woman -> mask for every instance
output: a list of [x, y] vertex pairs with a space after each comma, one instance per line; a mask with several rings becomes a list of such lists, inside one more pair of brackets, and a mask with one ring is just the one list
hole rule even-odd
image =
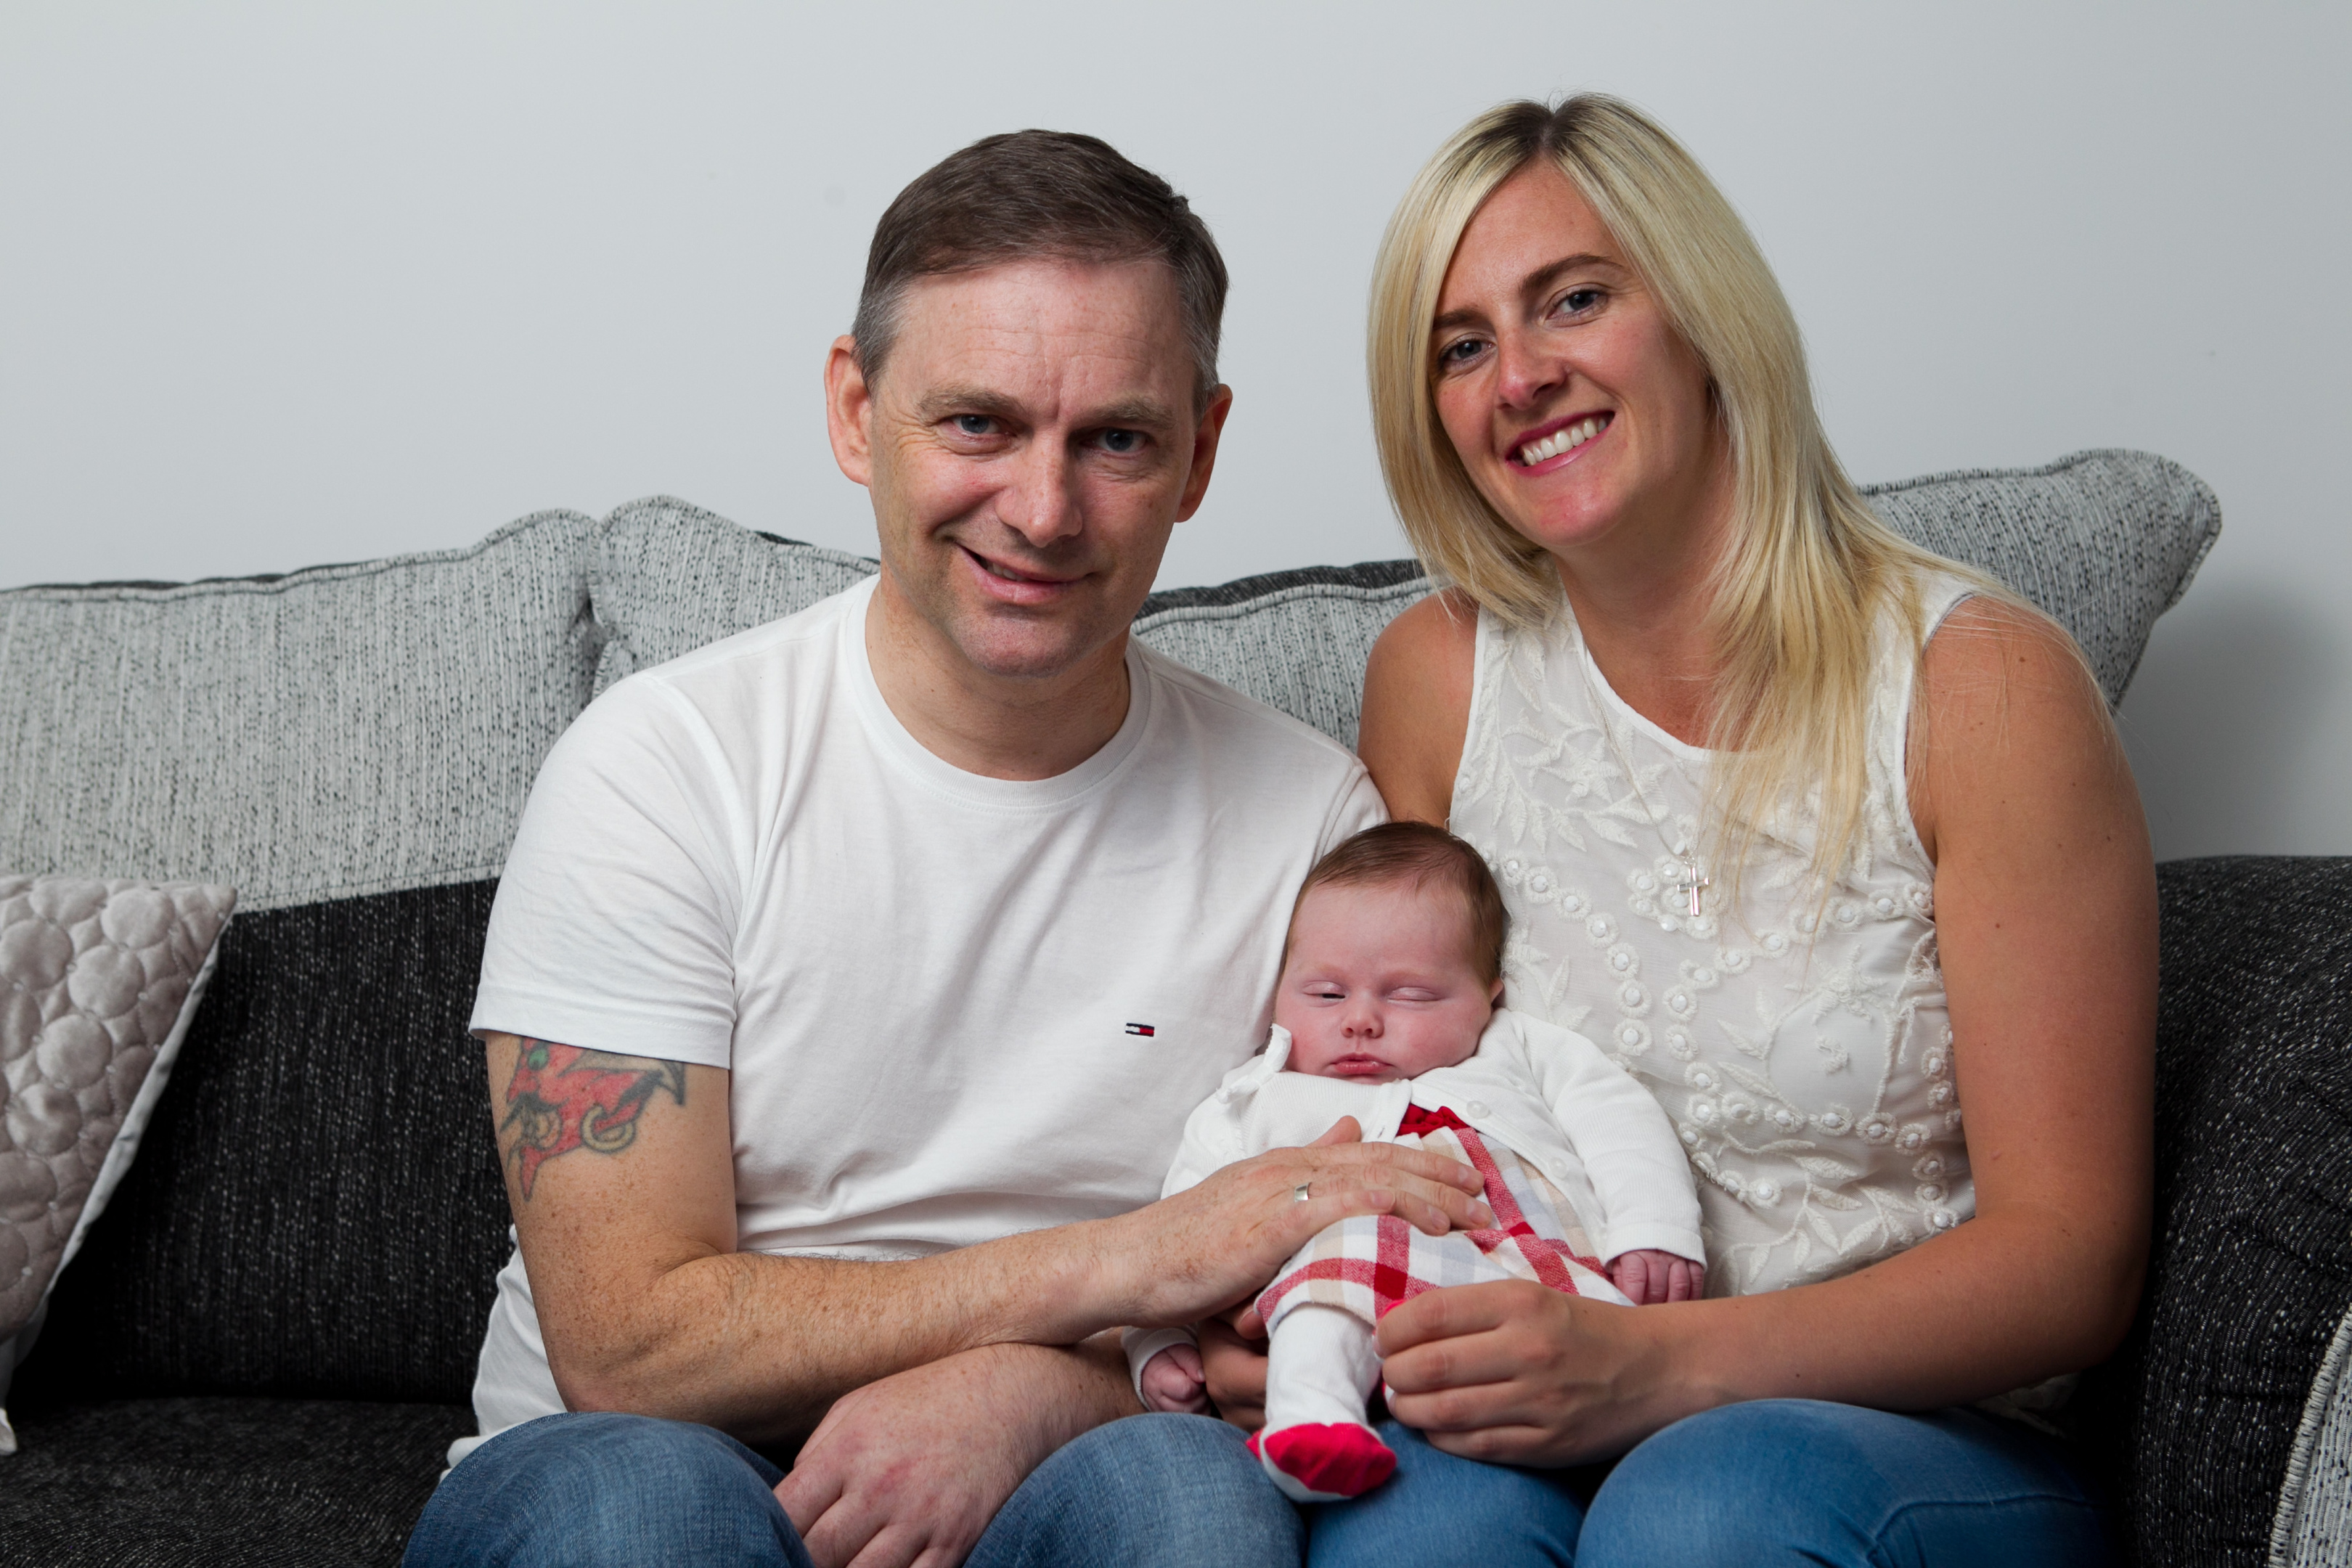
[[[1396, 1489], [1318, 1521], [1315, 1556], [1402, 1559], [1444, 1489], [1489, 1488], [1476, 1511], [1526, 1521], [1504, 1552], [1574, 1552], [1575, 1562], [2089, 1563], [2103, 1555], [2095, 1516], [2056, 1443], [1973, 1402], [2052, 1403], [2054, 1379], [2103, 1359], [2132, 1319], [2149, 1226], [2156, 903], [2148, 839], [2098, 689], [2065, 633], [1990, 582], [1906, 543], [1862, 504], [1820, 431], [1794, 320], [1750, 236], [1695, 162], [1655, 123], [1612, 99], [1498, 107], [1442, 148], [1399, 207], [1375, 269], [1370, 357], [1376, 428], [1391, 492], [1421, 558], [1449, 588], [1396, 620], [1369, 667], [1360, 751], [1395, 815], [1449, 824], [1491, 858], [1512, 909], [1509, 1002], [1598, 1039], [1657, 1093], [1692, 1155], [1710, 1236], [1707, 1300], [1631, 1310], [1509, 1284], [1432, 1292], [1393, 1310], [1381, 1331], [1392, 1415], [1426, 1436]], [[1622, 1456], [1596, 1494], [1538, 1471], [1458, 1465], [1443, 1455], [1548, 1469]], [[1212, 1384], [1244, 1405], [1252, 1370], [1226, 1340]]]

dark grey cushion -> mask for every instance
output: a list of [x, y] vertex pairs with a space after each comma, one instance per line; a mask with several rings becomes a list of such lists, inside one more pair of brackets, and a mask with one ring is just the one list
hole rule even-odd
[[257, 1399], [138, 1399], [20, 1409], [26, 1450], [8, 1462], [0, 1485], [0, 1562], [24, 1568], [392, 1568], [437, 1478], [447, 1443], [473, 1429], [470, 1410], [454, 1405]]
[[212, 990], [195, 1017], [139, 1156], [51, 1296], [47, 1328], [16, 1376], [16, 1400], [224, 1394], [448, 1402], [467, 1400], [496, 1273], [507, 1257], [509, 1215], [491, 1137], [483, 1052], [466, 1032], [494, 884], [477, 881], [237, 915], [223, 933]]
[[2108, 1468], [2136, 1560], [2147, 1565], [2257, 1565], [2266, 1561], [2290, 1450], [2322, 1355], [2352, 1300], [2352, 859], [2233, 858], [2168, 863], [2158, 871], [2162, 902], [2162, 989], [2158, 1019], [2156, 1242], [2141, 1313], [2126, 1347], [2106, 1365], [2088, 1374], [2065, 1420]]

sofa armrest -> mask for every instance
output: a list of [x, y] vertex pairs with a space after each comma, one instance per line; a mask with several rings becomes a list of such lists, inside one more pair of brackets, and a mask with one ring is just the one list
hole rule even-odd
[[2129, 1554], [2142, 1564], [2260, 1564], [2270, 1559], [2274, 1523], [2316, 1500], [2312, 1485], [2343, 1487], [2305, 1466], [2293, 1496], [2281, 1497], [2318, 1373], [2352, 1298], [2352, 859], [2235, 857], [2169, 863], [2158, 869], [2162, 907], [2155, 1236], [2144, 1301], [2131, 1337], [2112, 1361], [2088, 1374], [2067, 1422], [2108, 1475]]

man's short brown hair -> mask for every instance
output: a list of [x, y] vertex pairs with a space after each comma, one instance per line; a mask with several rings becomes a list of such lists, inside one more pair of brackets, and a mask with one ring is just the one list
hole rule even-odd
[[1461, 894], [1468, 926], [1469, 957], [1481, 981], [1490, 984], [1500, 977], [1508, 916], [1495, 879], [1478, 852], [1464, 840], [1441, 828], [1419, 822], [1399, 821], [1365, 829], [1333, 847], [1311, 868], [1295, 900], [1283, 954], [1286, 968], [1298, 911], [1309, 892], [1321, 886], [1360, 886], [1406, 883], [1417, 889], [1436, 882]]
[[859, 367], [868, 383], [877, 382], [897, 334], [900, 307], [908, 286], [920, 278], [975, 270], [1015, 261], [1047, 259], [1095, 264], [1158, 260], [1171, 268], [1194, 360], [1196, 413], [1204, 410], [1217, 384], [1216, 361], [1228, 273], [1206, 226], [1166, 181], [1132, 163], [1098, 138], [1070, 132], [1027, 130], [984, 138], [950, 155], [908, 184], [887, 208], [876, 227], [852, 334]]

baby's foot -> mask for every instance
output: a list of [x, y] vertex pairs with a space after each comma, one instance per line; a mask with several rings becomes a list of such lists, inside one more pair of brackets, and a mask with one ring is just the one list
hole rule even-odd
[[1355, 1423], [1302, 1423], [1253, 1435], [1246, 1444], [1280, 1490], [1296, 1502], [1327, 1502], [1357, 1497], [1386, 1481], [1395, 1469], [1395, 1455], [1368, 1426]]

